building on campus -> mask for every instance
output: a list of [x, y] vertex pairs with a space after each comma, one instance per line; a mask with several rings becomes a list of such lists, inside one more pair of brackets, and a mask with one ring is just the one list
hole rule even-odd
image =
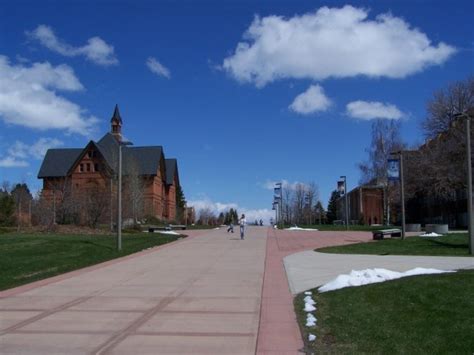
[[[369, 184], [356, 187], [348, 193], [347, 197], [349, 217], [348, 219], [350, 224], [363, 224], [368, 225], [379, 224], [383, 224], [384, 208], [384, 189], [382, 185], [373, 185]], [[345, 221], [345, 197], [343, 194], [337, 201], [337, 216], [338, 220]]]
[[[49, 149], [45, 156], [37, 178], [43, 179], [42, 197], [51, 204], [55, 204], [55, 210], [65, 209], [69, 205], [85, 206], [79, 202], [89, 203], [89, 208], [102, 208], [103, 212], [99, 217], [102, 222], [110, 221], [113, 217], [116, 200], [119, 143], [123, 144], [122, 127], [123, 122], [117, 105], [110, 122], [112, 129], [96, 142], [91, 140], [84, 148]], [[136, 216], [151, 216], [163, 221], [174, 221], [177, 216], [176, 190], [180, 184], [177, 160], [165, 158], [162, 146], [130, 146], [122, 145], [124, 218]], [[79, 211], [73, 206], [69, 206], [79, 220], [85, 211]]]

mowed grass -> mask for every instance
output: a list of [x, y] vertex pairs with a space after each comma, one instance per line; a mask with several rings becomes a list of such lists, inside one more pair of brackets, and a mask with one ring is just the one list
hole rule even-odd
[[[304, 311], [304, 293], [295, 298], [295, 308], [302, 331], [308, 353], [320, 353], [351, 354], [355, 353], [380, 354], [474, 354], [474, 270], [449, 274], [417, 276], [376, 284], [342, 289], [320, 294], [314, 288], [313, 297], [317, 303], [317, 310], [313, 313], [318, 320], [317, 326], [310, 330], [305, 325], [306, 315]], [[315, 342], [308, 342], [308, 332], [318, 335]]]
[[328, 247], [317, 249], [318, 252], [345, 254], [360, 254], [383, 255], [415, 255], [438, 256], [470, 256], [469, 252], [468, 233], [460, 233], [458, 234], [449, 234], [441, 237], [433, 238], [407, 237], [404, 241], [399, 238], [387, 239], [365, 243], [359, 243], [342, 246]]
[[31, 235], [14, 233], [0, 234], [0, 290], [7, 289], [88, 266], [177, 240], [180, 236], [142, 233], [122, 236], [122, 251], [118, 252], [116, 248], [116, 241], [115, 236], [54, 235], [40, 234]]

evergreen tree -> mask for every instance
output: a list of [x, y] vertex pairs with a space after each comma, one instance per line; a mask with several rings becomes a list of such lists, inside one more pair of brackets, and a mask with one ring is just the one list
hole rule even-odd
[[14, 224], [15, 201], [13, 197], [6, 191], [0, 190], [0, 226], [10, 226]]
[[337, 201], [341, 195], [339, 191], [337, 190], [333, 190], [335, 191], [332, 191], [330, 199], [328, 203], [327, 218], [328, 224], [332, 224], [333, 221], [337, 219]]
[[183, 221], [184, 217], [185, 210], [186, 204], [186, 200], [184, 194], [180, 185], [177, 185], [176, 190], [176, 218], [179, 222]]

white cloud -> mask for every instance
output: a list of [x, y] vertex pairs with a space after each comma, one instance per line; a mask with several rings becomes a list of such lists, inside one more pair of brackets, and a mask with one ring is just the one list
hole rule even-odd
[[188, 201], [187, 205], [194, 207], [198, 216], [200, 211], [204, 209], [208, 209], [213, 212], [217, 216], [222, 212], [226, 212], [231, 208], [236, 209], [240, 216], [241, 214], [245, 214], [247, 221], [251, 223], [258, 219], [258, 221], [261, 219], [268, 224], [270, 219], [275, 217], [274, 211], [267, 209], [251, 209], [242, 207], [235, 203], [228, 203], [214, 202], [207, 198], [205, 199]]
[[307, 90], [296, 97], [293, 102], [289, 107], [293, 111], [300, 114], [306, 115], [320, 111], [326, 111], [331, 105], [331, 100], [325, 95], [324, 90], [320, 85], [311, 85]]
[[386, 103], [376, 102], [368, 102], [359, 100], [351, 102], [346, 105], [346, 114], [351, 117], [364, 120], [381, 119], [393, 119], [397, 120], [403, 118], [405, 115], [394, 105]]
[[87, 40], [87, 44], [81, 47], [75, 47], [59, 39], [55, 34], [51, 27], [44, 25], [40, 25], [32, 31], [27, 31], [26, 33], [29, 38], [39, 41], [42, 45], [51, 50], [64, 56], [73, 57], [82, 55], [86, 57], [88, 60], [97, 64], [106, 66], [118, 64], [118, 60], [115, 56], [114, 47], [108, 44], [99, 37], [93, 37]]
[[153, 57], [149, 57], [146, 62], [147, 67], [151, 70], [150, 71], [159, 76], [162, 76], [167, 78], [170, 79], [171, 75], [169, 69], [160, 63], [157, 59]]
[[359, 75], [374, 77], [402, 78], [433, 65], [440, 65], [455, 53], [456, 49], [444, 43], [432, 44], [426, 34], [415, 28], [401, 18], [395, 17], [389, 13], [377, 15], [374, 19], [368, 19], [368, 10], [347, 5], [341, 8], [322, 7], [318, 11], [290, 18], [280, 16], [256, 17], [243, 36], [243, 41], [238, 44], [233, 55], [226, 58], [222, 67], [236, 79], [243, 82], [252, 82], [261, 87], [275, 80], [285, 78], [306, 78], [321, 80], [331, 77], [337, 78], [352, 77]]
[[5, 123], [17, 125], [40, 130], [55, 129], [65, 130], [70, 133], [78, 133], [84, 135], [89, 135], [97, 120], [94, 116], [87, 115], [84, 109], [63, 97], [59, 96], [56, 91], [78, 91], [84, 89], [71, 67], [64, 65], [53, 66], [49, 63], [34, 63], [30, 66], [18, 65], [11, 65], [7, 57], [0, 55], [0, 117]]
[[7, 151], [6, 155], [0, 159], [0, 167], [5, 167], [9, 168], [14, 167], [25, 167], [29, 166], [28, 159], [31, 158], [38, 160], [42, 160], [45, 154], [48, 149], [57, 147], [63, 145], [63, 142], [57, 139], [53, 138], [41, 138], [30, 146], [20, 141], [16, 141]]

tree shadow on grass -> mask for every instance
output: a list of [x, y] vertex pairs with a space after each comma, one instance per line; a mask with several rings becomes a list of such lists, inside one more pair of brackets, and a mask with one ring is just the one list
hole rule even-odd
[[454, 243], [438, 240], [436, 240], [432, 239], [434, 240], [429, 240], [430, 243], [439, 247], [453, 248], [460, 249], [468, 249], [469, 246], [468, 243]]

